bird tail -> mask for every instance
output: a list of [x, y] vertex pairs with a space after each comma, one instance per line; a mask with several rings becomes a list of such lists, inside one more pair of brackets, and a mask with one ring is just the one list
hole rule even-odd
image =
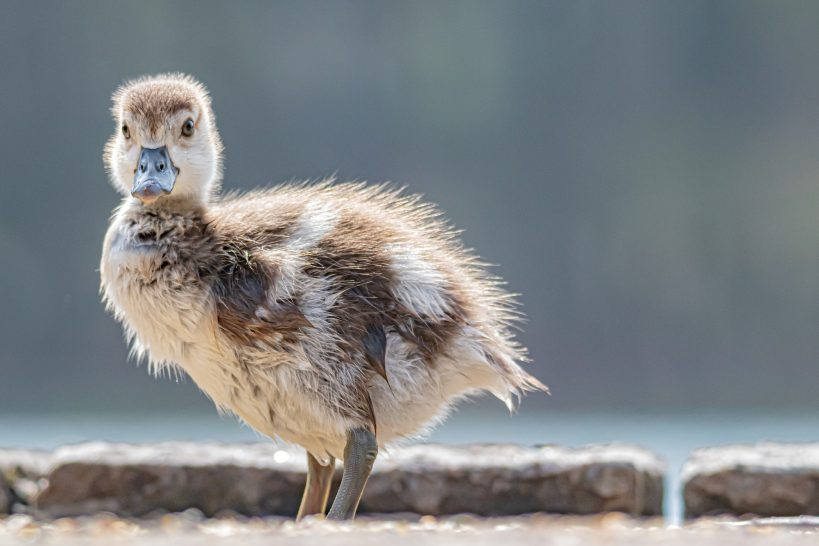
[[517, 347], [490, 347], [484, 349], [488, 361], [497, 371], [504, 385], [502, 392], [492, 391], [494, 395], [503, 401], [511, 411], [516, 411], [523, 396], [528, 392], [539, 391], [550, 394], [549, 387], [523, 369], [518, 362], [528, 361], [523, 350]]

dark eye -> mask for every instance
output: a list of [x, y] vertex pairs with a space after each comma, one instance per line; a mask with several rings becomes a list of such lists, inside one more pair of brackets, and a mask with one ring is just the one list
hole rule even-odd
[[130, 139], [130, 131], [127, 125], [123, 124], [121, 128], [122, 133], [125, 139]]
[[183, 123], [181, 132], [182, 136], [189, 137], [193, 135], [194, 129], [194, 122], [192, 119], [188, 119]]

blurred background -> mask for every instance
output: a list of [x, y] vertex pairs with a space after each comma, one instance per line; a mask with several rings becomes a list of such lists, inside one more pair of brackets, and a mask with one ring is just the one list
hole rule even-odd
[[5, 0], [0, 9], [0, 444], [47, 445], [79, 439], [252, 438], [253, 434], [217, 414], [190, 381], [157, 380], [128, 359], [120, 328], [99, 304], [97, 271], [102, 238], [118, 196], [107, 183], [101, 159], [102, 146], [114, 127], [108, 111], [111, 92], [127, 78], [164, 71], [191, 72], [209, 87], [226, 149], [226, 189], [244, 188], [323, 176], [403, 184], [441, 206], [475, 249], [520, 293], [528, 319], [520, 336], [531, 351], [533, 373], [552, 387], [553, 396], [530, 396], [512, 420], [497, 401], [483, 400], [463, 410], [432, 437], [442, 441], [501, 440], [537, 442], [638, 441], [665, 452], [674, 463], [692, 444], [764, 439], [818, 439], [819, 393], [819, 3], [747, 1], [440, 1], [144, 2], [32, 2]]

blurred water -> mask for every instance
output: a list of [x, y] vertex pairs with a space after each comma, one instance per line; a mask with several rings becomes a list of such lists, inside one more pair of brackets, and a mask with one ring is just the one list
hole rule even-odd
[[[626, 442], [641, 445], [661, 455], [668, 462], [665, 511], [672, 524], [678, 522], [682, 514], [677, 477], [680, 467], [691, 450], [701, 447], [730, 443], [750, 443], [762, 441], [799, 442], [819, 441], [819, 413], [690, 413], [662, 414], [654, 412], [624, 414], [608, 413], [548, 413], [532, 411], [510, 416], [501, 408], [491, 412], [482, 407], [465, 407], [429, 436], [429, 441], [448, 443], [487, 442], [514, 442], [526, 444], [558, 443], [564, 445], [579, 446], [591, 443]], [[0, 446], [50, 449], [62, 444], [94, 440], [145, 442], [177, 440], [238, 442], [263, 440], [258, 435], [233, 419], [212, 414], [187, 415], [183, 414], [119, 415], [109, 414], [82, 414], [8, 415], [0, 416]]]
[[58, 410], [65, 407], [123, 411], [129, 405], [173, 412], [208, 403], [194, 388], [156, 382], [127, 362], [121, 330], [99, 303], [97, 267], [107, 220], [119, 199], [108, 183], [99, 155], [114, 126], [109, 114], [110, 94], [124, 79], [167, 70], [191, 72], [209, 86], [226, 150], [225, 189], [247, 189], [287, 180], [327, 176], [402, 184], [439, 204], [474, 249], [520, 294], [528, 319], [520, 340], [531, 350], [533, 373], [554, 388], [549, 409], [622, 408], [817, 408], [819, 324], [819, 183], [819, 70], [819, 2], [709, 1], [454, 0], [302, 2], [245, 1], [239, 6], [213, 0], [118, 2], [87, 0], [83, 2], [6, 0], [0, 3], [0, 262], [0, 411]]

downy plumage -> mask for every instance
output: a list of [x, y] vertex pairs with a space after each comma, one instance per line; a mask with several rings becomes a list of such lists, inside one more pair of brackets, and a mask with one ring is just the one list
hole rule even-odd
[[[169, 366], [186, 372], [220, 409], [235, 414], [260, 433], [304, 446], [320, 465], [345, 456], [351, 430], [369, 430], [378, 446], [419, 434], [442, 418], [456, 399], [487, 390], [511, 406], [524, 391], [547, 388], [518, 366], [525, 354], [508, 329], [517, 316], [513, 300], [470, 251], [463, 248], [436, 208], [388, 187], [328, 182], [292, 184], [257, 191], [216, 196], [221, 180], [221, 145], [205, 87], [188, 76], [169, 74], [129, 81], [113, 95], [116, 131], [106, 146], [105, 161], [114, 187], [124, 195], [105, 238], [101, 267], [101, 289], [107, 307], [122, 324], [136, 355], [147, 358], [154, 374]], [[319, 500], [313, 512], [324, 511]]]

